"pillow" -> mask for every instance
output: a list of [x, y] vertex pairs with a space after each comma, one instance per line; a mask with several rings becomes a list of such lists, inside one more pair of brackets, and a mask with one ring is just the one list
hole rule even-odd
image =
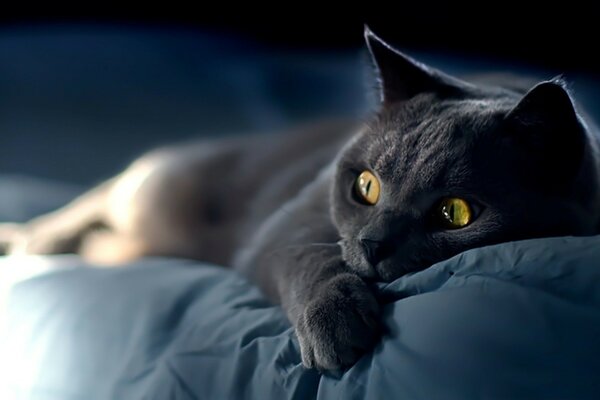
[[[1, 334], [0, 398], [49, 399], [206, 399], [405, 398], [600, 398], [600, 237], [567, 237], [524, 241], [471, 250], [429, 268], [375, 288], [383, 307], [382, 321], [387, 332], [375, 348], [344, 373], [322, 374], [302, 367], [295, 335], [280, 308], [268, 304], [259, 291], [231, 270], [184, 260], [149, 258], [121, 269], [71, 268], [24, 281], [13, 288], [8, 305], [5, 328]], [[0, 262], [0, 269], [20, 268], [32, 260], [26, 258], [16, 259], [6, 258]], [[76, 257], [48, 258], [59, 264], [79, 262]]]

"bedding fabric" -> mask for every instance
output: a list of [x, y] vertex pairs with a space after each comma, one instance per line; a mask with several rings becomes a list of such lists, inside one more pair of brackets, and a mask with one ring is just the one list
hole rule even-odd
[[[257, 290], [231, 270], [180, 260], [151, 258], [121, 269], [81, 268], [78, 258], [44, 258], [60, 265], [76, 265], [16, 284], [9, 299], [1, 343], [0, 390], [1, 399], [256, 399], [469, 398], [600, 398], [600, 237], [556, 238], [517, 242], [472, 250], [422, 271], [375, 288], [383, 306], [383, 322], [386, 332], [378, 346], [342, 375], [323, 375], [301, 367], [296, 337], [279, 307], [269, 305]], [[3, 271], [26, 266], [40, 258], [6, 258], [0, 262]]]

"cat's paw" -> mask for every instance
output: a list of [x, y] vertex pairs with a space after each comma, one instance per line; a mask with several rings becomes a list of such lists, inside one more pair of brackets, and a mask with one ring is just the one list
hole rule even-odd
[[372, 293], [362, 279], [355, 275], [349, 274], [341, 274], [325, 284], [317, 297], [308, 302], [298, 320], [296, 329], [300, 345], [303, 364], [307, 367], [323, 370], [338, 370], [353, 365], [364, 352], [372, 348], [379, 335], [378, 322], [379, 307]]

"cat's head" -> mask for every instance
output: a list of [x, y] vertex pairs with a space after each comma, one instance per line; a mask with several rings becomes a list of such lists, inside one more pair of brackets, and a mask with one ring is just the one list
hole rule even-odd
[[365, 36], [380, 79], [381, 107], [375, 118], [340, 152], [332, 195], [332, 215], [339, 232], [345, 261], [363, 277], [390, 280], [410, 271], [415, 271], [471, 248], [502, 242], [536, 237], [592, 234], [596, 232], [598, 191], [595, 165], [584, 125], [575, 110], [571, 99], [561, 80], [544, 81], [524, 91], [490, 86], [477, 86], [451, 77], [417, 62], [389, 46], [367, 29]]

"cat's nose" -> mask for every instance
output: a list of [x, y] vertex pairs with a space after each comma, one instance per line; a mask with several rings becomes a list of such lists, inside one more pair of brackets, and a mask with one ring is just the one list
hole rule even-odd
[[360, 241], [367, 259], [372, 266], [376, 266], [379, 262], [387, 258], [392, 255], [393, 251], [392, 247], [384, 242], [375, 240], [367, 239], [361, 239]]

